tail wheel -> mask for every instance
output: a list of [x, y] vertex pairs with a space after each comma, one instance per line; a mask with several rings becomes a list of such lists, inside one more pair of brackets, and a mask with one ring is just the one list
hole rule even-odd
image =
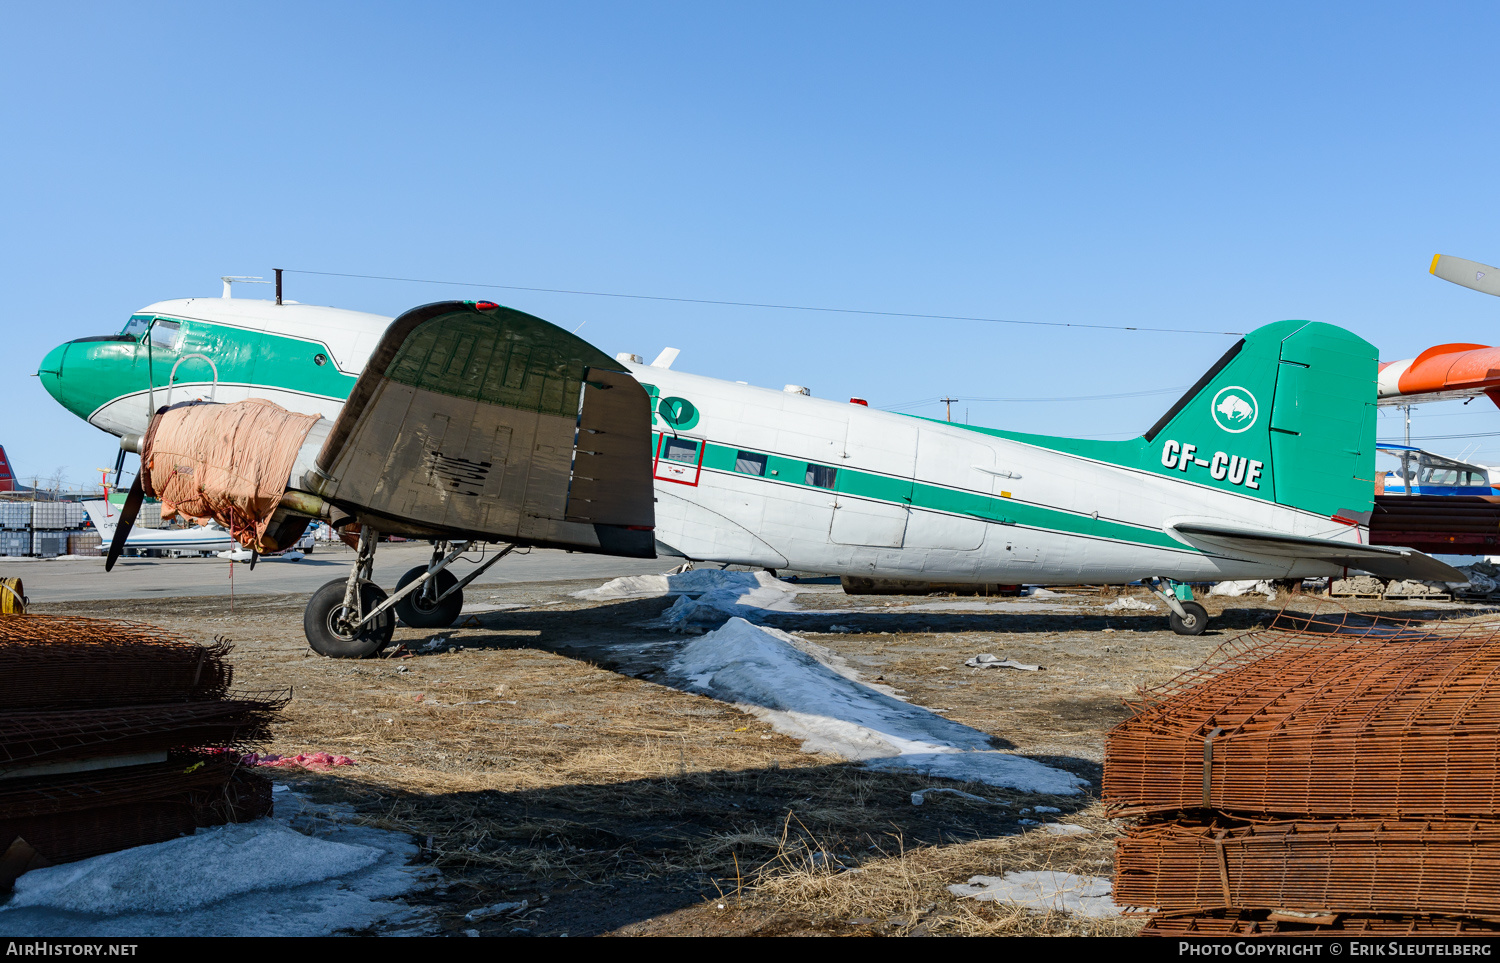
[[[461, 612], [463, 604], [462, 591], [457, 591], [435, 605], [428, 596], [430, 588], [432, 598], [439, 596], [457, 584], [457, 578], [445, 568], [431, 580], [431, 585], [424, 585], [396, 603], [394, 608], [403, 623], [414, 628], [442, 628], [450, 626], [456, 622]], [[426, 566], [418, 566], [405, 573], [396, 584], [398, 591], [428, 571]]]
[[1205, 608], [1199, 603], [1192, 601], [1184, 601], [1180, 603], [1186, 616], [1179, 616], [1174, 612], [1170, 613], [1169, 620], [1172, 629], [1176, 634], [1191, 635], [1202, 635], [1206, 629], [1208, 622], [1208, 616]]
[[[321, 655], [333, 658], [365, 658], [375, 655], [391, 641], [395, 625], [394, 614], [389, 610], [359, 627], [351, 629], [347, 624], [344, 602], [347, 580], [342, 578], [327, 583], [313, 594], [304, 613], [304, 632], [311, 648]], [[358, 587], [361, 609], [367, 613], [386, 599], [388, 595], [372, 582], [360, 581]]]

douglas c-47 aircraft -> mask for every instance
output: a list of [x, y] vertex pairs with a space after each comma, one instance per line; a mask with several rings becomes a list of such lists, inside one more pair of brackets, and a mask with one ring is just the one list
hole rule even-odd
[[[367, 656], [390, 641], [393, 605], [409, 625], [448, 626], [459, 616], [462, 587], [446, 568], [473, 541], [523, 545], [892, 578], [1038, 584], [1152, 581], [1176, 631], [1200, 634], [1208, 621], [1186, 581], [1317, 576], [1353, 568], [1384, 576], [1462, 581], [1456, 569], [1415, 551], [1367, 544], [1375, 484], [1376, 348], [1346, 330], [1305, 320], [1270, 323], [1237, 342], [1146, 434], [1125, 442], [1082, 440], [956, 425], [676, 372], [671, 348], [650, 367], [631, 355], [609, 356], [543, 320], [487, 302], [441, 302], [388, 318], [323, 307], [219, 297], [159, 302], [134, 314], [120, 334], [72, 341], [49, 352], [38, 371], [45, 387], [65, 407], [143, 454], [134, 494], [203, 501], [195, 517], [214, 517], [264, 551], [286, 543], [314, 516], [340, 527], [360, 525], [360, 557], [349, 577], [328, 583], [310, 601], [304, 624], [312, 648], [331, 656]], [[213, 458], [188, 444], [272, 410], [261, 403], [242, 416], [246, 399], [264, 399], [323, 420], [275, 429], [291, 439], [276, 456], [236, 442], [236, 473], [259, 458], [262, 499], [229, 489]], [[406, 574], [391, 597], [368, 581], [378, 531], [433, 540], [433, 561]], [[275, 431], [239, 428], [244, 440]]]

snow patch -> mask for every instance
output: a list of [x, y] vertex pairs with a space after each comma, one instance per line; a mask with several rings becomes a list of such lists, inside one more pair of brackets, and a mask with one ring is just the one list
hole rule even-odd
[[1274, 601], [1276, 597], [1276, 590], [1269, 580], [1229, 580], [1216, 583], [1209, 589], [1208, 594], [1212, 596], [1237, 597], [1249, 594], [1263, 594], [1267, 601]]
[[1037, 912], [1055, 911], [1095, 918], [1101, 918], [1119, 915], [1120, 911], [1111, 899], [1111, 881], [1098, 877], [1085, 877], [1057, 871], [1008, 872], [1004, 877], [974, 876], [965, 884], [952, 884], [948, 888], [956, 897], [989, 900], [1022, 906]]
[[573, 593], [573, 597], [588, 600], [605, 600], [664, 595], [680, 596], [662, 615], [641, 625], [677, 632], [696, 634], [734, 617], [754, 619], [769, 611], [795, 611], [793, 600], [797, 590], [766, 572], [733, 572], [717, 570], [694, 570], [678, 574], [634, 576], [616, 578], [597, 588]]
[[994, 750], [989, 735], [946, 719], [860, 681], [858, 674], [825, 648], [780, 631], [735, 618], [720, 628], [684, 646], [667, 670], [692, 689], [735, 704], [770, 723], [777, 731], [803, 740], [803, 751], [827, 753], [862, 762], [873, 768], [912, 770], [937, 777], [977, 782], [1029, 792], [1075, 795], [1087, 782], [1071, 774], [1016, 755]]
[[[432, 868], [406, 865], [418, 851], [405, 835], [339, 823], [340, 812], [311, 806], [293, 791], [276, 793], [277, 809], [297, 810], [290, 819], [271, 818], [201, 830], [193, 835], [25, 873], [16, 881], [14, 895], [0, 910], [0, 931], [43, 937], [86, 936], [316, 936], [380, 925], [384, 931], [428, 932], [434, 924], [395, 897], [435, 882], [437, 874]], [[297, 831], [292, 825], [306, 827], [313, 835]]]
[[1128, 596], [1123, 596], [1103, 607], [1107, 611], [1157, 611], [1157, 607], [1136, 597]]
[[780, 595], [794, 594], [796, 589], [766, 572], [734, 572], [710, 569], [697, 569], [686, 572], [661, 575], [641, 575], [616, 578], [596, 588], [573, 593], [573, 597], [588, 600], [605, 600], [673, 594], [694, 595], [719, 591], [736, 591], [747, 593], [760, 589], [771, 589]]

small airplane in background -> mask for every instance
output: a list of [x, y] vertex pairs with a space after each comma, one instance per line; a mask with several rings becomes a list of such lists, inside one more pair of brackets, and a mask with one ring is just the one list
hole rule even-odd
[[[326, 418], [307, 432], [266, 533], [277, 543], [315, 517], [339, 527], [361, 524], [360, 555], [348, 578], [324, 585], [310, 602], [303, 624], [313, 649], [334, 656], [370, 656], [390, 640], [392, 605], [409, 625], [441, 626], [458, 618], [463, 584], [445, 570], [472, 541], [506, 543], [485, 567], [518, 545], [546, 545], [613, 554], [931, 581], [1056, 584], [1152, 582], [1176, 632], [1201, 634], [1208, 620], [1186, 582], [1333, 575], [1351, 567], [1387, 577], [1463, 580], [1456, 570], [1416, 551], [1367, 544], [1374, 489], [1376, 350], [1348, 330], [1301, 320], [1269, 324], [1238, 341], [1148, 432], [1127, 442], [1072, 439], [946, 423], [810, 397], [803, 387], [777, 391], [672, 371], [675, 348], [648, 365], [629, 353], [612, 357], [538, 318], [488, 302], [440, 302], [391, 318], [283, 302], [226, 298], [164, 301], [137, 311], [118, 335], [84, 338], [53, 349], [39, 367], [42, 384], [63, 406], [143, 453], [142, 476], [177, 464], [158, 445], [186, 419], [256, 397]], [[370, 581], [375, 530], [433, 540], [433, 561], [406, 573], [390, 598]]]
[[[1500, 407], [1500, 347], [1468, 343], [1449, 343], [1428, 348], [1416, 357], [1382, 364], [1378, 375], [1378, 399], [1381, 406], [1406, 406], [1433, 401], [1462, 399], [1485, 396]], [[1500, 269], [1475, 261], [1440, 254], [1434, 256], [1428, 272], [1439, 278], [1489, 295], [1500, 296]]]
[[[122, 544], [125, 549], [185, 553], [216, 553], [240, 548], [239, 544], [228, 531], [216, 525], [210, 525], [181, 529], [147, 529], [131, 530]], [[105, 500], [83, 502], [83, 509], [105, 542], [113, 542], [122, 515]]]
[[1490, 497], [1498, 494], [1491, 483], [1491, 470], [1485, 466], [1469, 463], [1428, 452], [1412, 446], [1383, 443], [1377, 443], [1377, 452], [1398, 459], [1400, 467], [1383, 473], [1383, 493], [1387, 495], [1446, 496], [1469, 496]]

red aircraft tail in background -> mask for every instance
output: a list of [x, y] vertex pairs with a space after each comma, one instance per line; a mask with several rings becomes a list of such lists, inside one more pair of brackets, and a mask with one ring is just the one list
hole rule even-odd
[[0, 446], [0, 492], [13, 492], [17, 490], [15, 477], [4, 450], [3, 446]]

